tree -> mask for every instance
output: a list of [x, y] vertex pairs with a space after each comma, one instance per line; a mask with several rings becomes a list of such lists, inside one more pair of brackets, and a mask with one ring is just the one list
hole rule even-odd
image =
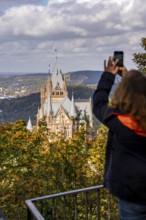
[[27, 199], [64, 191], [85, 187], [90, 183], [86, 177], [87, 167], [86, 161], [88, 156], [87, 152], [89, 147], [91, 146], [90, 142], [86, 140], [86, 132], [83, 127], [75, 134], [73, 138], [69, 140], [64, 138], [64, 136], [60, 134], [59, 135], [51, 134], [48, 135], [45, 125], [42, 120], [41, 129], [32, 131], [32, 132], [26, 130], [26, 122], [20, 120], [13, 123], [3, 124], [0, 128], [0, 153], [1, 157], [0, 172], [0, 198], [1, 196], [0, 206], [7, 218], [8, 219], [14, 220], [17, 214], [17, 219], [26, 219], [26, 207], [24, 201]]
[[[7, 218], [13, 220], [17, 218], [22, 220], [26, 219], [26, 207], [24, 201], [27, 199], [60, 192], [97, 185], [102, 183], [104, 164], [104, 156], [107, 131], [102, 125], [96, 138], [87, 138], [87, 133], [83, 126], [75, 133], [73, 138], [66, 140], [62, 134], [49, 133], [49, 138], [44, 120], [42, 120], [40, 129], [31, 132], [26, 129], [26, 124], [22, 119], [13, 123], [3, 124], [0, 128], [0, 155], [1, 159], [0, 168], [0, 206]], [[107, 192], [102, 197], [102, 212], [106, 214], [107, 206]], [[91, 197], [91, 205], [93, 210], [97, 198]], [[43, 213], [48, 212], [48, 205], [44, 206]], [[59, 212], [61, 212], [60, 204], [59, 202], [58, 207]], [[69, 207], [73, 204], [69, 203]], [[84, 215], [84, 211], [83, 209], [82, 215]]]
[[[0, 153], [1, 157], [0, 172], [0, 198], [1, 196], [0, 206], [4, 212], [7, 218], [13, 220], [17, 215], [17, 219], [27, 219], [24, 217], [26, 213], [24, 201], [28, 198], [42, 195], [43, 191], [45, 187], [45, 177], [47, 180], [47, 168], [43, 166], [43, 155], [41, 149], [41, 147], [45, 141], [44, 135], [40, 133], [36, 132], [31, 132], [26, 130], [26, 124], [23, 120], [19, 120], [14, 123], [5, 124], [0, 127]], [[42, 172], [44, 167], [44, 173]]]
[[[138, 69], [143, 72], [146, 73], [146, 52], [144, 53], [135, 53], [134, 56], [133, 60], [137, 65]], [[142, 38], [141, 40], [141, 44], [140, 44], [144, 50], [145, 52], [146, 50], [146, 38]]]

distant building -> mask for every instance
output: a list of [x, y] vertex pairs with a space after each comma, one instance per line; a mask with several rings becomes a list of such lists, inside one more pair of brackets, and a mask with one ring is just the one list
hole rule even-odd
[[67, 81], [65, 77], [66, 76], [62, 74], [61, 70], [59, 70], [57, 66], [57, 61], [56, 63], [53, 72], [49, 76], [47, 81], [44, 87], [41, 88], [41, 105], [39, 109], [38, 108], [37, 121], [37, 127], [39, 127], [39, 121], [43, 118], [45, 118], [47, 124], [47, 128], [52, 132], [58, 133], [59, 132], [63, 132], [64, 136], [68, 138], [74, 137], [73, 136], [74, 132], [78, 130], [80, 126], [83, 122], [86, 124], [87, 128], [91, 128], [93, 124], [92, 113], [92, 107], [91, 98], [87, 100], [77, 99], [79, 100], [74, 100], [74, 96], [72, 93], [72, 96], [71, 101], [68, 96], [67, 85]]

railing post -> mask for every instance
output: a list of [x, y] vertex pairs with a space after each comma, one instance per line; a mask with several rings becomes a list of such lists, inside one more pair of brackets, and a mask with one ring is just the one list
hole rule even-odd
[[55, 201], [53, 197], [52, 202], [52, 216], [54, 220], [55, 218]]
[[85, 199], [86, 205], [86, 220], [88, 220], [88, 192], [85, 193], [86, 197], [86, 201]]
[[64, 201], [64, 206], [63, 204], [64, 208], [64, 220], [66, 220], [66, 196], [63, 197]]
[[30, 211], [27, 207], [27, 220], [32, 220], [32, 216]]
[[100, 190], [98, 188], [97, 193], [97, 219], [100, 220]]
[[78, 209], [77, 204], [77, 195], [76, 193], [74, 197], [75, 199], [75, 220], [79, 219], [78, 218], [78, 212], [77, 207]]

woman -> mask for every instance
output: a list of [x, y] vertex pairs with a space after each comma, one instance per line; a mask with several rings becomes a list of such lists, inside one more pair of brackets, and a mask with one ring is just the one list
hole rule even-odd
[[[104, 64], [105, 68], [93, 97], [93, 112], [97, 118], [109, 128], [108, 139], [106, 153], [106, 157], [104, 181], [104, 185], [111, 193], [119, 198], [119, 202], [120, 220], [146, 220], [146, 76], [139, 71], [133, 70], [126, 72], [124, 68], [120, 68], [117, 66], [118, 60], [115, 61], [111, 56], [107, 63]], [[120, 70], [122, 73], [123, 77], [117, 88], [109, 105], [108, 100], [110, 92], [116, 76]]]

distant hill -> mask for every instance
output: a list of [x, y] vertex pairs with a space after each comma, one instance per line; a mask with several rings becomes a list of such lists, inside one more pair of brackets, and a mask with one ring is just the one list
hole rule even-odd
[[[22, 119], [26, 121], [27, 123], [29, 116], [30, 116], [33, 123], [34, 125], [36, 122], [36, 116], [38, 109], [39, 106], [40, 108], [40, 93], [34, 93], [29, 95], [21, 97], [10, 99], [4, 99], [0, 100], [0, 124], [4, 123], [13, 122], [19, 119]], [[86, 99], [92, 96], [94, 91], [94, 89], [86, 86], [80, 85], [82, 86], [68, 86], [68, 95], [71, 100], [72, 92], [73, 90], [74, 94], [75, 99], [81, 98], [82, 99]]]
[[4, 123], [13, 122], [17, 120], [22, 119], [26, 121], [27, 122], [30, 116], [33, 122], [35, 122], [36, 118], [37, 111], [40, 104], [40, 97], [39, 93], [35, 93], [27, 96], [19, 97], [20, 98], [6, 99], [0, 100], [0, 124]]
[[[38, 109], [40, 105], [40, 95], [39, 91], [38, 86], [45, 84], [46, 81], [48, 77], [48, 73], [44, 74], [40, 73], [36, 74], [31, 74], [12, 76], [8, 80], [8, 75], [5, 82], [4, 76], [2, 81], [1, 79], [0, 87], [1, 85], [1, 88], [4, 83], [7, 89], [8, 85], [16, 89], [17, 86], [21, 87], [20, 88], [26, 84], [27, 92], [29, 89], [29, 95], [25, 95], [21, 97], [10, 99], [0, 99], [0, 124], [9, 122], [13, 122], [19, 119], [23, 119], [28, 122], [29, 115], [31, 118], [34, 125], [36, 122], [36, 116]], [[94, 91], [97, 84], [99, 80], [101, 75], [101, 71], [92, 71], [84, 70], [86, 71], [81, 71], [71, 72], [66, 74], [69, 79], [68, 84], [69, 84], [68, 89], [69, 98], [71, 98], [72, 92], [74, 92], [74, 95], [75, 99], [86, 99], [93, 96]], [[117, 84], [115, 84], [112, 91], [115, 89], [116, 85]], [[13, 81], [18, 80], [15, 82]]]
[[91, 85], [96, 85], [99, 80], [102, 73], [102, 71], [97, 71], [85, 70], [81, 70], [83, 71], [70, 72], [66, 74], [69, 78], [70, 80], [68, 81], [72, 84], [76, 84]]
[[[45, 84], [49, 76], [49, 73], [38, 73], [32, 74], [34, 73], [25, 74], [21, 74], [15, 73], [17, 74], [12, 73], [14, 74], [10, 74], [4, 75], [6, 74], [0, 74], [0, 98], [1, 98], [18, 97], [25, 96], [34, 93], [40, 92], [40, 88]], [[67, 78], [67, 84], [70, 85], [85, 85], [92, 86], [96, 85], [101, 75], [101, 71], [97, 71], [83, 70], [85, 71], [80, 71], [72, 72], [64, 74]]]

